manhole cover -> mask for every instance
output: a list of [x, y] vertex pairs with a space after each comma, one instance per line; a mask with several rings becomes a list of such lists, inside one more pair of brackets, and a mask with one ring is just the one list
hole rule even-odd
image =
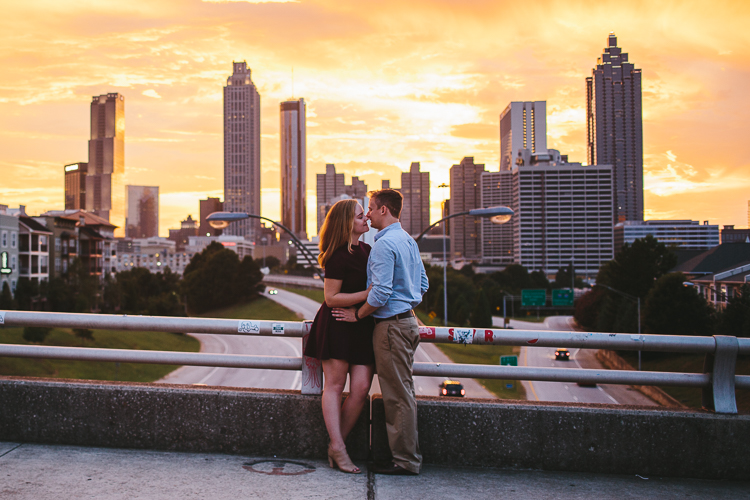
[[243, 469], [253, 472], [270, 475], [299, 475], [311, 473], [317, 469], [313, 466], [305, 463], [292, 461], [280, 460], [259, 460], [243, 464]]

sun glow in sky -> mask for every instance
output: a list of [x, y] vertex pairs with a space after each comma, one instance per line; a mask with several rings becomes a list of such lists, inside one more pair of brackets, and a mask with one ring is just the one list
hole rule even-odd
[[442, 193], [436, 186], [449, 180], [449, 167], [468, 155], [495, 172], [499, 161], [498, 116], [510, 101], [547, 100], [548, 146], [569, 155], [570, 161], [585, 161], [585, 83], [612, 30], [636, 67], [643, 70], [645, 217], [693, 219], [746, 227], [750, 182], [750, 162], [745, 146], [750, 124], [750, 3], [743, 1], [554, 1], [516, 2], [492, 0], [335, 1], [331, 0], [262, 1], [132, 0], [127, 2], [32, 0], [4, 3], [0, 33], [0, 204], [25, 204], [30, 214], [64, 207], [63, 165], [87, 159], [90, 96], [117, 91], [125, 96], [126, 184], [160, 186], [160, 234], [165, 235], [189, 214], [198, 217], [198, 199], [223, 195], [222, 89], [235, 61], [246, 60], [262, 99], [262, 215], [279, 219], [279, 101], [303, 96], [308, 104], [308, 232], [315, 234], [315, 175], [334, 162], [338, 172], [363, 177], [370, 188], [378, 188], [383, 178], [400, 187], [400, 173], [416, 160], [431, 174], [433, 219], [437, 221]]

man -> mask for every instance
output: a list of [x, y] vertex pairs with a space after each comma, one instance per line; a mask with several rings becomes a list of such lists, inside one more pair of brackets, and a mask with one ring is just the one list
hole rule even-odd
[[367, 217], [373, 227], [379, 230], [370, 254], [367, 267], [368, 285], [373, 285], [367, 300], [358, 310], [334, 310], [334, 315], [345, 320], [357, 320], [372, 314], [376, 322], [373, 337], [376, 366], [384, 402], [388, 439], [394, 461], [386, 466], [373, 465], [370, 470], [376, 473], [396, 475], [415, 475], [420, 472], [422, 459], [418, 443], [417, 422], [417, 409], [412, 371], [415, 351], [419, 343], [418, 324], [412, 309], [420, 303], [428, 288], [428, 281], [416, 242], [401, 226], [399, 219], [404, 198], [397, 190], [386, 189], [369, 193], [370, 201]]

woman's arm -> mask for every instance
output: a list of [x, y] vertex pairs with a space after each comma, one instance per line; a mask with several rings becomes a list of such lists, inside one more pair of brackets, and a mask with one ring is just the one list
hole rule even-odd
[[324, 295], [326, 303], [330, 308], [337, 307], [347, 307], [366, 301], [369, 292], [369, 288], [360, 292], [352, 293], [342, 293], [340, 292], [343, 280], [339, 280], [327, 278], [324, 282]]

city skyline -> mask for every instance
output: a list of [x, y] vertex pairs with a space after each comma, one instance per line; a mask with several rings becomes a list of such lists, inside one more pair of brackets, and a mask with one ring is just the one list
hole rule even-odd
[[[125, 7], [75, 7], [64, 2], [49, 5], [55, 15], [44, 19], [34, 14], [38, 5], [9, 5], [6, 19], [7, 55], [0, 64], [9, 78], [0, 95], [1, 203], [27, 205], [31, 213], [64, 208], [63, 165], [85, 160], [89, 96], [115, 92], [128, 96], [128, 137], [126, 145], [126, 184], [161, 186], [160, 226], [163, 232], [190, 214], [198, 217], [198, 200], [223, 195], [221, 88], [232, 60], [247, 60], [263, 99], [261, 213], [280, 220], [278, 103], [291, 94], [291, 67], [295, 74], [294, 94], [305, 95], [308, 106], [307, 214], [315, 210], [314, 178], [331, 162], [349, 179], [354, 174], [371, 186], [400, 175], [416, 157], [431, 179], [431, 220], [438, 220], [442, 196], [435, 186], [448, 181], [448, 169], [467, 155], [497, 172], [499, 155], [498, 116], [510, 101], [546, 100], [548, 115], [548, 146], [567, 153], [571, 162], [586, 161], [585, 81], [611, 30], [643, 73], [645, 219], [685, 218], [745, 227], [750, 171], [737, 143], [748, 126], [750, 99], [742, 90], [750, 68], [750, 48], [741, 21], [750, 12], [743, 2], [687, 2], [667, 9], [654, 4], [630, 9], [615, 2], [559, 7], [552, 3], [531, 8], [546, 21], [544, 33], [522, 21], [529, 15], [501, 2], [472, 4], [455, 10], [448, 2], [402, 6], [386, 3], [374, 17], [369, 9], [319, 3], [195, 3], [186, 9], [174, 2], [134, 2]], [[263, 28], [248, 31], [237, 19], [257, 20]], [[292, 37], [281, 37], [291, 23], [298, 27]], [[315, 234], [315, 218], [308, 217], [308, 233]], [[313, 49], [302, 55], [297, 48], [302, 42]], [[79, 30], [82, 22], [93, 29]]]

